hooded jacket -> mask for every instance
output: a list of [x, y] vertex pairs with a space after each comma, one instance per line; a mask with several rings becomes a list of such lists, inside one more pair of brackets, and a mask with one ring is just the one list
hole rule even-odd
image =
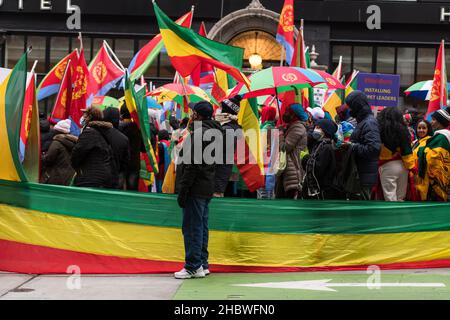
[[381, 147], [381, 140], [378, 123], [373, 115], [366, 96], [360, 91], [353, 91], [345, 100], [346, 104], [350, 107], [350, 115], [356, 119], [357, 124], [350, 138], [352, 145], [352, 151], [354, 154], [360, 180], [361, 186], [366, 187], [371, 187], [375, 185], [377, 181], [378, 171], [378, 163]]
[[77, 174], [73, 185], [80, 187], [92, 187], [113, 188], [114, 160], [114, 155], [111, 147], [106, 138], [107, 132], [113, 127], [111, 123], [102, 121], [91, 121], [83, 130], [78, 139], [77, 143], [73, 149], [71, 159], [72, 165]]
[[77, 141], [77, 137], [69, 134], [58, 134], [55, 135], [47, 153], [42, 157], [42, 161], [45, 167], [42, 174], [41, 183], [60, 185], [69, 185], [75, 174], [75, 170], [71, 167], [71, 156], [72, 150]]
[[[205, 135], [207, 129], [215, 129], [222, 133], [222, 129], [219, 123], [213, 120], [203, 120], [201, 123], [201, 128], [196, 128], [191, 134], [190, 139], [186, 139], [183, 143], [183, 148], [180, 154], [180, 162], [183, 157], [183, 152], [190, 149], [189, 163], [182, 163], [177, 166], [176, 183], [176, 189], [179, 195], [184, 198], [187, 196], [206, 199], [210, 199], [213, 195], [215, 184], [215, 174], [216, 164], [214, 163], [208, 164], [203, 157], [203, 152], [213, 141], [204, 141], [205, 139], [198, 141], [193, 137]], [[196, 144], [202, 143], [202, 154], [197, 154], [194, 152]], [[201, 135], [195, 130], [202, 130]], [[200, 163], [196, 165], [195, 160]], [[194, 124], [199, 122], [201, 121], [195, 121]]]

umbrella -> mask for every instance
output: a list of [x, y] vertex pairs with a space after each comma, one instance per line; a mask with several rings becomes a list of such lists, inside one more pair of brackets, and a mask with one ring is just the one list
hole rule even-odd
[[244, 95], [248, 98], [266, 95], [276, 95], [287, 91], [315, 86], [322, 83], [328, 83], [325, 79], [316, 72], [312, 70], [296, 67], [271, 67], [255, 73], [249, 78], [251, 79], [250, 92], [243, 83], [238, 84], [229, 94], [230, 97], [237, 94]]
[[91, 106], [99, 108], [101, 110], [103, 110], [109, 107], [119, 108], [121, 104], [120, 101], [112, 97], [108, 96], [97, 96], [93, 98], [93, 100]]
[[331, 75], [323, 71], [317, 70], [311, 70], [315, 72], [320, 76], [326, 80], [326, 82], [318, 85], [316, 87], [328, 89], [330, 90], [335, 89], [345, 89], [345, 87], [338, 79]]
[[[414, 84], [408, 88], [404, 91], [407, 96], [414, 97], [421, 100], [426, 101], [430, 99], [431, 94], [431, 90], [433, 81], [432, 80], [428, 80], [426, 81], [422, 81]], [[450, 88], [450, 84], [448, 84], [448, 87], [447, 89], [449, 92]]]
[[160, 103], [169, 101], [173, 101], [181, 105], [184, 103], [186, 94], [188, 97], [190, 102], [198, 102], [204, 100], [216, 105], [219, 105], [217, 101], [210, 95], [200, 88], [195, 86], [178, 84], [179, 83], [169, 83], [158, 88], [146, 94], [150, 96], [155, 97], [158, 103]]

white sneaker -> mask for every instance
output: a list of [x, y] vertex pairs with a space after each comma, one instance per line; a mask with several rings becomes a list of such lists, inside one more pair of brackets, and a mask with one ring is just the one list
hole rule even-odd
[[203, 270], [206, 277], [207, 276], [211, 273], [210, 272], [209, 269], [205, 269]]
[[198, 269], [193, 273], [189, 271], [184, 268], [178, 272], [176, 272], [174, 273], [174, 277], [177, 279], [184, 279], [197, 278], [201, 278], [205, 277], [205, 273], [204, 272], [203, 267], [201, 267]]

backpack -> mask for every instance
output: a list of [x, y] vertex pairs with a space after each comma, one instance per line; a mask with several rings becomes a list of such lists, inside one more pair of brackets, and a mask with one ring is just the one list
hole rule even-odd
[[333, 185], [336, 190], [341, 190], [346, 196], [360, 193], [361, 189], [359, 176], [354, 154], [351, 149], [346, 150], [338, 149], [337, 148], [336, 153], [337, 162], [336, 160], [336, 174], [333, 180]]

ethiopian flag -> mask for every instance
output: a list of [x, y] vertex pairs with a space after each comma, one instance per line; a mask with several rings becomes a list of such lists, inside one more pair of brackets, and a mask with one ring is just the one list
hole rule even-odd
[[148, 116], [148, 110], [146, 102], [145, 94], [145, 90], [142, 90], [142, 93], [138, 93], [135, 91], [133, 83], [130, 79], [129, 73], [127, 69], [125, 75], [125, 102], [132, 119], [137, 125], [140, 129], [149, 160], [155, 174], [159, 172], [155, 154], [153, 148], [151, 144], [150, 135], [150, 130]]
[[231, 46], [205, 38], [199, 35], [195, 31], [180, 26], [171, 20], [154, 2], [154, 8], [163, 41], [173, 66], [183, 77], [187, 77], [202, 64], [209, 64], [217, 68], [225, 71], [238, 81], [243, 82], [249, 87], [250, 81], [241, 71], [244, 49]]
[[19, 150], [22, 116], [26, 89], [27, 67], [27, 56], [28, 52], [25, 52], [4, 81], [0, 86], [0, 157], [1, 161], [0, 172], [0, 179], [14, 181], [27, 181], [26, 175], [19, 157]]
[[240, 110], [238, 116], [238, 123], [242, 126], [243, 136], [239, 138], [238, 145], [244, 142], [239, 139], [245, 139], [245, 154], [240, 154], [239, 149], [236, 151], [235, 162], [250, 192], [253, 192], [265, 186], [264, 169], [260, 137], [260, 129], [258, 107], [256, 98], [249, 98], [241, 101], [240, 106]]
[[[161, 51], [164, 46], [162, 39], [160, 34], [158, 34], [142, 48], [138, 52], [133, 58], [128, 68], [130, 75], [130, 79], [133, 81], [140, 78], [146, 71]], [[187, 13], [174, 22], [183, 26], [183, 27], [190, 28], [191, 26], [193, 15], [193, 10]]]

